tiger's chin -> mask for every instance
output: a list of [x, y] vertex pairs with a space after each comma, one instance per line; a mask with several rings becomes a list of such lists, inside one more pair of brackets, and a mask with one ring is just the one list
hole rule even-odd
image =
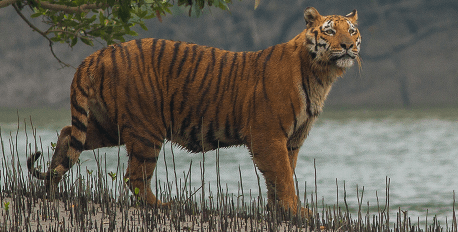
[[349, 67], [353, 66], [355, 58], [353, 58], [347, 55], [346, 55], [342, 57], [341, 57], [335, 61], [337, 66], [341, 68], [351, 68]]

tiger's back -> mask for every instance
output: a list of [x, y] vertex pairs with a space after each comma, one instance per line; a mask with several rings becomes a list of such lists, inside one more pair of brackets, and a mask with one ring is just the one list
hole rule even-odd
[[[283, 69], [288, 61], [286, 57], [287, 44], [282, 44], [257, 52], [232, 52], [194, 44], [158, 39], [142, 39], [108, 47], [87, 58], [76, 73], [73, 85], [75, 90], [83, 89], [84, 83], [89, 81], [89, 91], [93, 104], [89, 106], [89, 112], [96, 111], [101, 112], [97, 120], [100, 124], [107, 120], [105, 115], [109, 115], [109, 125], [120, 125], [119, 132], [123, 141], [130, 136], [149, 141], [154, 145], [160, 146], [165, 138], [193, 151], [197, 152], [235, 145], [243, 145], [250, 125], [250, 118], [242, 115], [259, 115], [258, 111], [272, 115], [272, 104], [284, 105], [285, 99], [279, 99], [277, 95], [281, 85], [287, 85], [282, 89], [293, 92], [295, 87], [292, 80], [281, 80], [280, 73], [288, 72]], [[272, 55], [277, 62], [269, 63]], [[117, 133], [116, 128], [106, 129]], [[282, 51], [274, 53], [277, 49]], [[150, 132], [154, 128], [154, 133]]]
[[[356, 26], [357, 15], [355, 10], [346, 16], [322, 16], [313, 8], [307, 8], [304, 13], [308, 28], [288, 42], [255, 52], [233, 52], [188, 43], [157, 39], [142, 39], [111, 46], [96, 52], [85, 59], [76, 72], [71, 87], [71, 103], [72, 125], [63, 128], [59, 136], [56, 149], [48, 172], [43, 173], [33, 168], [33, 163], [41, 154], [36, 154], [28, 160], [29, 171], [38, 178], [46, 180], [49, 187], [56, 186], [64, 173], [75, 163], [83, 150], [125, 144], [129, 157], [129, 162], [125, 177], [131, 190], [138, 188], [142, 197], [151, 205], [163, 205], [152, 193], [150, 184], [163, 142], [167, 139], [193, 152], [206, 151], [234, 145], [246, 145], [250, 152], [257, 167], [264, 175], [268, 191], [269, 204], [279, 201], [282, 207], [297, 212], [297, 199], [292, 178], [299, 150], [321, 110], [333, 83], [355, 60], [359, 61], [360, 36]], [[309, 212], [303, 207], [301, 211], [304, 215]]]

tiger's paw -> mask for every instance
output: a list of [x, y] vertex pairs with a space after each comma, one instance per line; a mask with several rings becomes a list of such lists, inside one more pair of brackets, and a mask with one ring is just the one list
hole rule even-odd
[[174, 201], [170, 201], [168, 202], [159, 204], [158, 206], [161, 208], [167, 209], [171, 208], [174, 203]]
[[303, 207], [302, 206], [300, 212], [301, 218], [303, 218], [311, 220], [313, 217], [313, 215], [312, 211], [307, 208]]
[[267, 210], [270, 211], [275, 211], [281, 214], [284, 220], [288, 220], [292, 218], [293, 217], [300, 217], [300, 218], [309, 220], [313, 219], [313, 215], [312, 211], [307, 208], [301, 206], [298, 214], [298, 206], [294, 207], [286, 207], [283, 205], [279, 204], [280, 202], [276, 201], [277, 204], [273, 204], [271, 203], [267, 204]]
[[174, 203], [174, 201], [164, 202], [160, 201], [159, 199], [155, 199], [153, 200], [149, 199], [147, 202], [147, 205], [152, 208], [166, 209], [170, 209]]

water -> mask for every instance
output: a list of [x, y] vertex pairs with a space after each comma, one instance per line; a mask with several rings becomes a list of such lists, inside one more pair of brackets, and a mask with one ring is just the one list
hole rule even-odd
[[[458, 189], [458, 109], [425, 109], [403, 110], [326, 110], [315, 125], [300, 152], [297, 163], [296, 174], [302, 200], [306, 188], [308, 201], [315, 187], [315, 176], [314, 161], [316, 165], [318, 203], [330, 206], [336, 205], [338, 193], [339, 206], [344, 207], [343, 198], [345, 185], [348, 205], [353, 212], [358, 206], [357, 196], [361, 197], [363, 186], [364, 190], [362, 209], [366, 213], [368, 201], [371, 213], [377, 212], [377, 204], [384, 208], [387, 180], [389, 178], [390, 208], [394, 218], [399, 208], [406, 210], [414, 222], [419, 217], [421, 221], [425, 221], [427, 209], [430, 220], [435, 214], [444, 225], [447, 217], [451, 221], [453, 202], [453, 192]], [[3, 149], [7, 157], [11, 155], [10, 147], [15, 147], [16, 140], [21, 164], [25, 168], [26, 155], [26, 140], [34, 148], [29, 116], [35, 126], [45, 154], [49, 149], [50, 143], [56, 141], [59, 129], [70, 123], [70, 113], [65, 110], [19, 110], [20, 129], [17, 134], [17, 110], [0, 110], [0, 124], [4, 144]], [[241, 174], [245, 196], [258, 196], [258, 183], [253, 163], [245, 147], [236, 147], [219, 150], [220, 178], [224, 189], [230, 193], [239, 194], [239, 183]], [[158, 179], [162, 182], [175, 180], [172, 158], [173, 151], [178, 179], [183, 179], [189, 169], [191, 160], [192, 187], [196, 189], [201, 185], [201, 166], [203, 162], [203, 154], [192, 154], [166, 143], [158, 164]], [[216, 152], [207, 152], [205, 156], [205, 191], [207, 196], [209, 191], [216, 193]], [[127, 165], [125, 148], [101, 149], [95, 153], [106, 154], [107, 164], [107, 172], [116, 172], [119, 151], [121, 158], [121, 164]], [[81, 155], [82, 169], [95, 170], [94, 152], [86, 151]], [[261, 176], [261, 193], [265, 197], [267, 192]], [[27, 137], [24, 127], [24, 120], [27, 124]], [[166, 174], [165, 161], [167, 163], [168, 177]]]

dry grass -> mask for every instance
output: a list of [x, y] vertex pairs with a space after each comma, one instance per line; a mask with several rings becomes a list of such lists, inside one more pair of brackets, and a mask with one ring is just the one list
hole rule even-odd
[[[179, 231], [336, 231], [457, 231], [456, 217], [454, 212], [451, 221], [442, 226], [435, 218], [430, 219], [426, 216], [427, 223], [421, 227], [419, 221], [411, 220], [406, 213], [400, 209], [389, 209], [389, 192], [390, 180], [386, 179], [385, 202], [377, 202], [377, 213], [364, 212], [363, 198], [364, 189], [357, 191], [358, 211], [355, 216], [350, 214], [344, 185], [343, 208], [337, 194], [337, 202], [333, 206], [324, 205], [324, 198], [320, 204], [317, 197], [317, 187], [311, 192], [305, 191], [301, 204], [312, 210], [314, 217], [310, 220], [295, 217], [287, 212], [266, 208], [266, 200], [260, 196], [253, 196], [243, 189], [242, 175], [239, 169], [240, 186], [236, 195], [230, 194], [219, 180], [219, 152], [217, 152], [217, 193], [206, 192], [204, 176], [205, 166], [200, 166], [202, 186], [196, 187], [191, 186], [191, 166], [183, 178], [178, 179], [174, 168], [174, 180], [161, 184], [156, 175], [156, 194], [161, 200], [174, 202], [170, 208], [165, 209], [148, 207], [129, 192], [123, 183], [124, 181], [114, 173], [107, 173], [106, 156], [93, 152], [97, 165], [97, 171], [81, 170], [81, 165], [77, 163], [60, 183], [58, 191], [51, 195], [46, 194], [44, 183], [26, 174], [19, 157], [27, 155], [18, 152], [17, 146], [18, 142], [25, 142], [28, 146], [26, 153], [42, 147], [32, 126], [33, 141], [18, 141], [19, 125], [17, 133], [4, 136], [0, 135], [2, 149], [0, 177], [0, 199], [1, 203], [0, 216], [0, 231]], [[396, 218], [389, 218], [390, 210], [398, 211]], [[11, 154], [5, 154], [5, 146], [10, 146]], [[117, 174], [122, 172], [121, 165], [118, 160]], [[250, 186], [260, 188], [262, 177], [258, 176], [258, 186]], [[42, 159], [38, 164], [47, 167], [47, 163]], [[172, 188], [179, 194], [171, 195]]]

